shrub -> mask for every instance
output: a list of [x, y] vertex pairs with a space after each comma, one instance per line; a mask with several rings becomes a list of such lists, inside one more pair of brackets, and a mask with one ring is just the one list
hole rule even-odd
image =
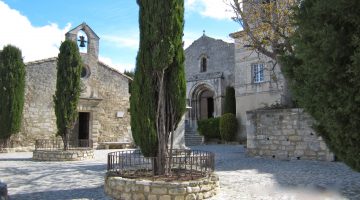
[[204, 139], [221, 139], [219, 127], [220, 119], [220, 117], [215, 117], [217, 118], [211, 118], [203, 120], [199, 120], [198, 123], [198, 132], [206, 138]]
[[238, 126], [236, 117], [235, 115], [231, 113], [226, 113], [228, 114], [224, 114], [220, 119], [220, 131], [221, 139], [227, 141], [231, 141], [235, 140], [235, 136], [237, 131], [237, 126]]
[[233, 87], [228, 86], [226, 89], [225, 98], [224, 113], [231, 113], [236, 114], [236, 104], [235, 91]]

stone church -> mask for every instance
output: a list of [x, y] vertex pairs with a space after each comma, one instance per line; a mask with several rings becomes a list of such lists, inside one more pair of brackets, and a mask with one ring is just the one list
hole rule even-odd
[[[82, 139], [91, 139], [96, 149], [101, 141], [111, 141], [132, 142], [130, 123], [129, 102], [129, 83], [132, 79], [98, 60], [99, 52], [99, 38], [96, 34], [86, 23], [83, 23], [66, 33], [66, 39], [72, 40], [78, 43], [81, 54], [84, 64], [81, 74], [82, 90], [78, 106], [79, 118], [71, 136], [71, 140]], [[50, 58], [26, 63], [26, 78], [25, 101], [23, 116], [22, 131], [10, 139], [15, 146], [29, 147], [34, 146], [35, 139], [50, 139], [55, 137], [57, 131], [56, 126], [56, 119], [54, 110], [53, 95], [55, 94], [57, 70], [57, 58]]]
[[188, 105], [192, 107], [190, 114], [190, 119], [196, 120], [207, 119], [207, 118], [221, 116], [223, 112], [223, 108], [226, 86], [232, 86], [234, 79], [234, 44], [225, 42], [221, 40], [217, 40], [207, 36], [204, 33], [201, 37], [192, 43], [185, 51], [185, 69], [187, 84], [187, 93], [186, 97], [188, 101]]
[[223, 114], [224, 104], [225, 90], [227, 86], [233, 86], [234, 80], [234, 43], [229, 43], [209, 37], [204, 32], [202, 36], [191, 44], [185, 51], [185, 68], [187, 92], [186, 93], [187, 103], [189, 107], [191, 107], [187, 115], [187, 123], [185, 137], [188, 145], [194, 145], [202, 143], [202, 140], [196, 137], [196, 124], [197, 120], [206, 119], [214, 117], [218, 117]]
[[[241, 31], [230, 35], [235, 41], [235, 43], [228, 43], [221, 40], [212, 38], [204, 34], [190, 45], [185, 51], [185, 67], [187, 86], [187, 97], [188, 104], [191, 108], [188, 114], [188, 125], [187, 132], [194, 131], [190, 129], [196, 129], [196, 121], [213, 117], [219, 117], [223, 114], [225, 91], [227, 86], [231, 86], [235, 88], [236, 104], [236, 115], [240, 126], [237, 136], [238, 141], [246, 141], [246, 112], [252, 110], [272, 105], [281, 102], [283, 91], [283, 77], [278, 66], [273, 69], [273, 61], [265, 56], [253, 52], [241, 44]], [[274, 77], [278, 78], [275, 81]]]

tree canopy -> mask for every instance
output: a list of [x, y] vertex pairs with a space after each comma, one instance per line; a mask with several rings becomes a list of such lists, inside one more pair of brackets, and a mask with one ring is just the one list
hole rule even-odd
[[329, 148], [334, 152], [337, 157], [355, 170], [360, 171], [360, 93], [360, 7], [360, 3], [356, 0], [304, 0], [299, 7], [295, 8], [295, 14], [294, 21], [297, 28], [292, 38], [294, 49], [294, 53], [285, 55], [282, 59], [283, 60], [285, 73], [288, 78], [294, 97], [298, 102], [300, 106], [313, 116], [316, 121], [314, 127], [318, 133], [322, 136]]
[[20, 129], [21, 125], [24, 102], [25, 78], [25, 64], [24, 66], [21, 50], [16, 47], [10, 45], [6, 45], [0, 53], [0, 139], [8, 140], [12, 134], [17, 133]]
[[68, 144], [69, 135], [73, 128], [77, 119], [78, 115], [77, 107], [81, 90], [81, 79], [80, 81], [82, 66], [83, 66], [79, 50], [75, 41], [67, 40], [62, 42], [58, 56], [57, 63], [57, 70], [56, 91], [54, 97], [55, 111], [57, 128], [58, 130], [57, 134], [60, 135], [64, 143], [64, 149], [67, 150]]
[[225, 0], [231, 7], [234, 12], [235, 16], [233, 20], [239, 23], [243, 30], [243, 34], [241, 34], [241, 38], [242, 45], [260, 53], [278, 62], [278, 56], [286, 52], [293, 52], [293, 47], [290, 43], [289, 36], [291, 36], [295, 29], [291, 22], [291, 18], [293, 14], [292, 7], [297, 4], [298, 0]]
[[185, 111], [185, 98], [186, 86], [184, 68], [184, 52], [182, 42], [184, 19], [184, 0], [138, 0], [139, 10], [140, 42], [140, 46], [137, 57], [135, 76], [131, 88], [131, 124], [134, 141], [138, 145], [145, 156], [157, 156], [155, 169], [157, 174], [164, 174], [168, 155], [169, 155], [168, 148], [169, 136], [175, 130]]

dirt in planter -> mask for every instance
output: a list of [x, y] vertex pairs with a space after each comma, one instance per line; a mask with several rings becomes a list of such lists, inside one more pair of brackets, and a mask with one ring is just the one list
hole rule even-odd
[[197, 171], [194, 171], [182, 169], [173, 169], [169, 175], [153, 175], [153, 171], [151, 170], [137, 169], [139, 170], [128, 170], [120, 172], [108, 172], [108, 176], [115, 176], [113, 177], [119, 176], [124, 178], [135, 179], [147, 180], [156, 181], [163, 181], [167, 182], [176, 181], [186, 181], [195, 180], [206, 177], [208, 175]]

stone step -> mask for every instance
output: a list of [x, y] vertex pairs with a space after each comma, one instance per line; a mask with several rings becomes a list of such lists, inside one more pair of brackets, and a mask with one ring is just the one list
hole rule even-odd
[[194, 146], [203, 144], [203, 136], [199, 135], [196, 131], [191, 130], [187, 130], [186, 132], [185, 130], [185, 142], [186, 146]]

